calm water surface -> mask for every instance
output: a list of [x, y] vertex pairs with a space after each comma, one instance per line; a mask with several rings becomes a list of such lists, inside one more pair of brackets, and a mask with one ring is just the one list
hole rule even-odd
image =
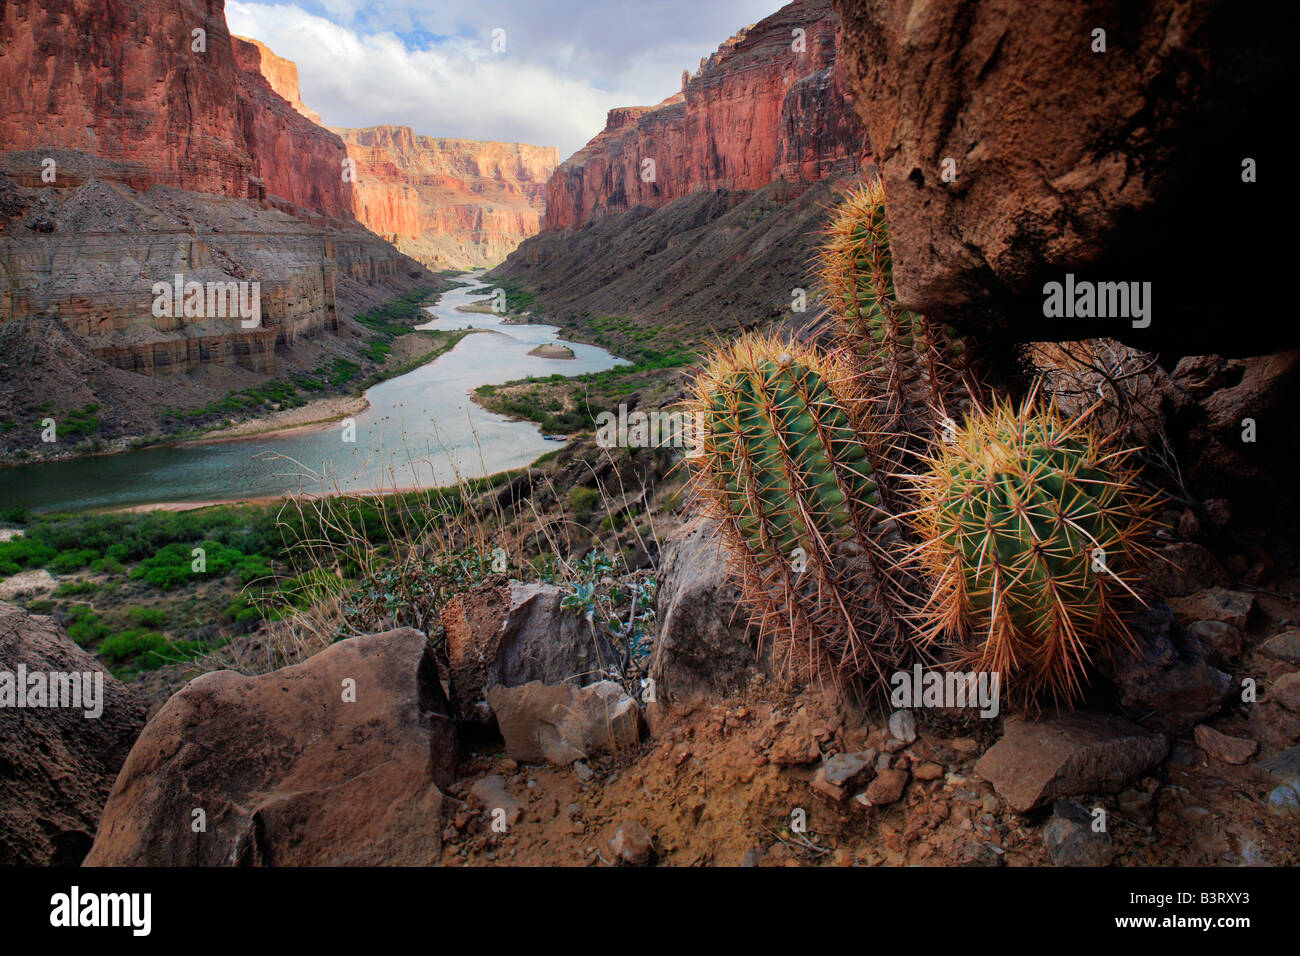
[[559, 342], [557, 327], [542, 325], [506, 325], [498, 315], [457, 312], [457, 307], [485, 296], [489, 290], [477, 283], [482, 271], [463, 276], [474, 284], [444, 293], [421, 329], [485, 329], [462, 339], [453, 349], [424, 366], [368, 389], [369, 408], [356, 417], [356, 443], [344, 443], [339, 422], [318, 430], [229, 441], [149, 448], [113, 455], [0, 468], [0, 503], [42, 510], [98, 508], [159, 502], [210, 501], [321, 491], [321, 475], [344, 491], [390, 490], [401, 487], [437, 487], [453, 482], [457, 475], [477, 477], [526, 465], [559, 444], [544, 439], [535, 424], [511, 421], [481, 408], [468, 397], [474, 387], [526, 377], [599, 371], [628, 363], [595, 346], [564, 342], [575, 352], [576, 359], [547, 359], [526, 354], [539, 344]]

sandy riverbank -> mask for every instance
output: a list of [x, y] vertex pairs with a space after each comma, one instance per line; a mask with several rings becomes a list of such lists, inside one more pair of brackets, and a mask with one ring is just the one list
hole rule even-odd
[[266, 437], [301, 431], [324, 428], [342, 419], [359, 414], [369, 408], [369, 400], [363, 395], [343, 395], [315, 399], [299, 407], [280, 410], [185, 440], [180, 444], [195, 444], [235, 440], [256, 436]]
[[360, 492], [335, 492], [317, 493], [301, 492], [276, 495], [203, 501], [154, 502], [105, 508], [104, 512], [123, 513], [141, 513], [151, 511], [178, 512], [218, 506], [241, 505], [267, 505], [295, 500], [310, 500], [328, 497], [382, 497], [419, 492], [435, 493], [446, 488], [415, 486], [405, 486]]

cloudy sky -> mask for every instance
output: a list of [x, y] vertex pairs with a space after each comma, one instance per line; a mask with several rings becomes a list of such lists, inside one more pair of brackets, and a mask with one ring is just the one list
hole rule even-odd
[[293, 3], [226, 0], [227, 19], [232, 33], [253, 37], [298, 64], [303, 100], [331, 126], [409, 125], [422, 134], [555, 145], [564, 159], [604, 127], [605, 112], [613, 106], [654, 104], [679, 89], [682, 69], [691, 70], [733, 32], [776, 11], [784, 0], [336, 0], [299, 0]]

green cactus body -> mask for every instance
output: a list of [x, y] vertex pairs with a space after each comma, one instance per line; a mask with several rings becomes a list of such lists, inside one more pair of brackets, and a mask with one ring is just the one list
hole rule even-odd
[[971, 651], [974, 667], [1002, 672], [1004, 682], [1028, 700], [1043, 690], [1068, 699], [1078, 695], [1084, 664], [1110, 643], [1129, 640], [1118, 610], [1144, 547], [1139, 542], [1151, 505], [1137, 493], [1132, 473], [1091, 433], [1048, 412], [1032, 413], [1027, 405], [1018, 413], [1005, 406], [975, 415], [934, 458], [921, 484], [920, 530], [926, 539], [921, 559], [938, 585], [928, 609], [932, 634], [950, 630], [977, 642]]
[[897, 543], [897, 533], [887, 519], [882, 490], [846, 382], [852, 377], [818, 355], [775, 340], [744, 338], [719, 354], [696, 383], [696, 405], [703, 427], [689, 459], [698, 489], [722, 524], [729, 549], [740, 565], [743, 591], [764, 626], [807, 651], [799, 662], [842, 678], [881, 668], [896, 655], [902, 636], [892, 609], [898, 605], [882, 542]]
[[875, 391], [885, 397], [893, 423], [924, 434], [934, 430], [934, 422], [957, 417], [969, 406], [970, 386], [965, 345], [954, 331], [898, 306], [892, 276], [892, 262], [883, 191], [875, 181], [850, 193], [832, 218], [820, 254], [822, 279], [839, 319], [838, 341], [856, 355], [875, 383]]

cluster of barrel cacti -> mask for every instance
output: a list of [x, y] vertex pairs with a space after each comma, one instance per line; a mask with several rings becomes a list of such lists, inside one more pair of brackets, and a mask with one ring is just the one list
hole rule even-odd
[[1123, 610], [1136, 596], [1134, 578], [1152, 508], [1123, 452], [1113, 451], [1081, 421], [1068, 423], [1032, 395], [1017, 409], [1003, 400], [981, 400], [964, 344], [956, 334], [898, 306], [894, 294], [883, 193], [874, 183], [849, 195], [834, 216], [820, 255], [824, 286], [839, 318], [838, 347], [828, 352], [773, 336], [748, 335], [718, 349], [696, 379], [691, 405], [698, 425], [688, 462], [704, 510], [718, 522], [755, 620], [780, 643], [792, 665], [856, 691], [885, 692], [891, 674], [917, 660], [941, 657], [973, 669], [998, 673], [1009, 700], [1026, 706], [1046, 695], [1068, 702], [1082, 691], [1087, 663], [1129, 642]]

